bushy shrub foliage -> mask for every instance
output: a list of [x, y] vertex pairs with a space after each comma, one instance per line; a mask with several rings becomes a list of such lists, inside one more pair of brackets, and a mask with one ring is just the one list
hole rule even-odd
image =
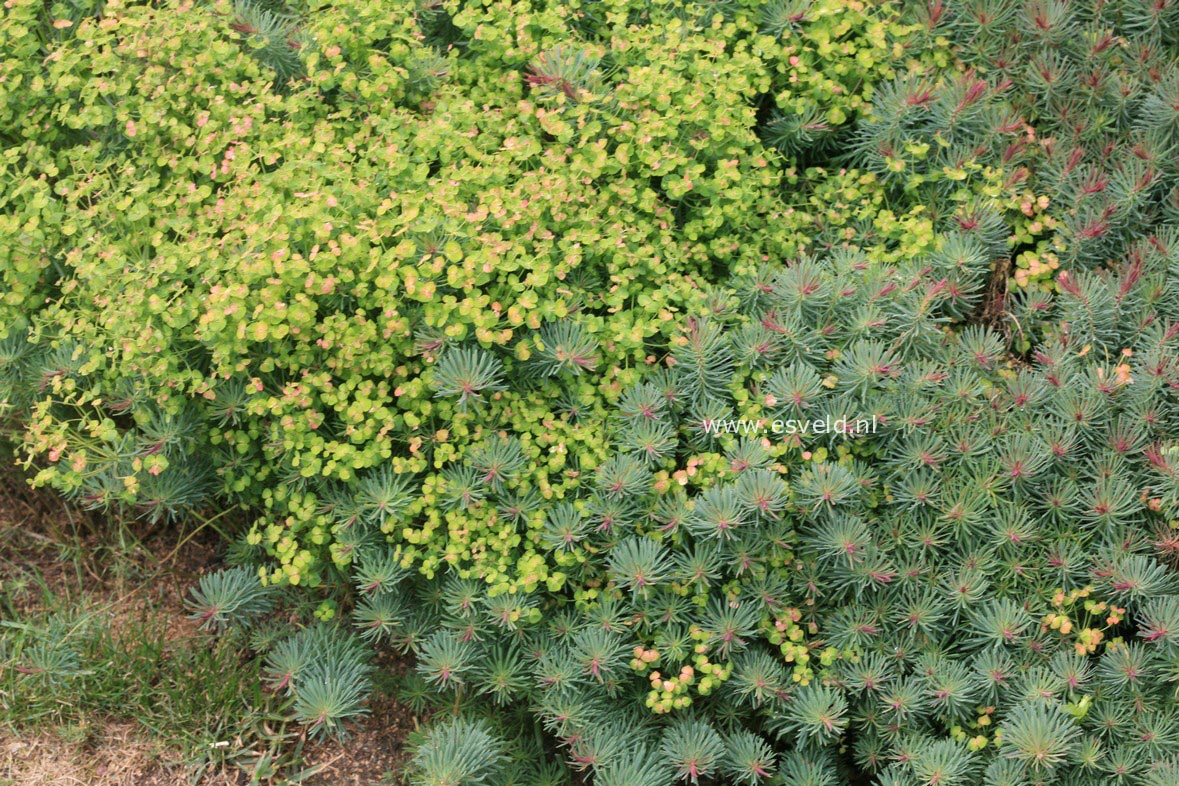
[[[166, 520], [212, 506], [240, 505], [257, 517], [233, 553], [243, 566], [206, 578], [192, 595], [193, 616], [209, 626], [246, 621], [269, 682], [313, 732], [336, 732], [362, 712], [374, 669], [364, 642], [413, 656], [402, 694], [414, 710], [442, 709], [414, 759], [420, 783], [568, 783], [578, 770], [598, 784], [877, 782], [882, 785], [1170, 784], [1179, 765], [1177, 526], [1179, 393], [1179, 108], [1175, 2], [998, 0], [896, 4], [797, 0], [366, 3], [49, 4], [11, 0], [0, 18], [0, 230], [0, 410], [45, 483], [91, 506]], [[285, 585], [300, 585], [318, 621], [292, 632], [265, 621]]]
[[[445, 523], [431, 490], [461, 487], [446, 466], [500, 419], [535, 423], [519, 444], [533, 489], [551, 499], [567, 487], [563, 453], [591, 467], [604, 457], [595, 418], [709, 281], [808, 248], [823, 222], [813, 206], [869, 186], [848, 175], [800, 174], [799, 164], [762, 141], [760, 115], [823, 113], [829, 133], [846, 135], [875, 83], [901, 66], [908, 32], [891, 11], [825, 1], [783, 15], [771, 8], [685, 4], [564, 6], [345, 3], [286, 8], [261, 3], [186, 6], [180, 14], [137, 3], [78, 10], [15, 1], [4, 15], [5, 165], [4, 363], [6, 400], [23, 419], [29, 453], [50, 460], [39, 478], [97, 508], [133, 508], [157, 518], [179, 514], [217, 495], [265, 511], [255, 531], [288, 581], [319, 583], [327, 566], [349, 564], [337, 498], [388, 473], [425, 475], [425, 492], [409, 510], [389, 510], [386, 525], [428, 572], [447, 559], [447, 527], [489, 530], [456, 506]], [[563, 399], [592, 418], [552, 429], [557, 383], [501, 390], [506, 377], [548, 376], [571, 367], [587, 372]], [[516, 581], [518, 556], [496, 531], [486, 533], [487, 570]]]

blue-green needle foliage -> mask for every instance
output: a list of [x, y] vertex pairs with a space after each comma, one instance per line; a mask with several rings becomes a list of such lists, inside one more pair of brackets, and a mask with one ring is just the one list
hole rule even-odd
[[[727, 391], [702, 403], [736, 421], [762, 424], [751, 433], [716, 431], [711, 451], [697, 446], [695, 375], [635, 381], [602, 425], [612, 451], [560, 499], [530, 497], [512, 459], [526, 435], [504, 428], [478, 442], [455, 475], [469, 474], [471, 512], [521, 508], [520, 521], [536, 521], [536, 544], [560, 569], [523, 592], [488, 592], [486, 581], [448, 569], [431, 578], [406, 573], [394, 544], [364, 546], [352, 566], [353, 622], [366, 638], [415, 652], [417, 664], [407, 692], [419, 704], [431, 695], [457, 718], [490, 722], [510, 755], [585, 770], [602, 783], [621, 776], [645, 782], [836, 783], [855, 770], [885, 783], [1100, 782], [1105, 773], [1091, 762], [1163, 762], [1179, 752], [1167, 707], [1179, 616], [1168, 513], [1179, 501], [1179, 473], [1170, 434], [1179, 415], [1179, 331], [1144, 319], [1123, 326], [1114, 343], [1130, 349], [1109, 361], [1062, 334], [1044, 340], [1031, 360], [1009, 359], [1002, 334], [980, 326], [954, 330], [937, 282], [915, 278], [916, 266], [872, 267], [867, 257], [843, 253], [821, 268], [819, 295], [803, 296], [773, 276], [769, 293], [743, 298], [740, 279], [729, 290], [734, 307], [716, 319], [724, 341], [740, 341], [741, 327], [796, 312], [801, 333], [782, 337], [782, 364], [734, 363]], [[870, 412], [879, 430], [852, 435], [833, 430], [774, 432], [775, 411], [783, 406], [816, 421]], [[628, 438], [636, 423], [662, 424], [675, 443], [654, 461], [634, 454]], [[887, 315], [865, 339], [851, 319], [831, 319], [871, 307]], [[1130, 727], [1149, 730], [1149, 739], [1121, 733]], [[296, 660], [271, 677], [298, 673]], [[1143, 317], [1162, 307], [1141, 301]], [[684, 336], [700, 328], [685, 318]]]

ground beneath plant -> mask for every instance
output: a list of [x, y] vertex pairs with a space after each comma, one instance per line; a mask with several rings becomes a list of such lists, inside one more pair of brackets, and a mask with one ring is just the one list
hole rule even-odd
[[[201, 635], [184, 613], [184, 597], [203, 573], [219, 568], [222, 543], [214, 531], [143, 525], [114, 526], [95, 515], [69, 506], [53, 493], [30, 489], [17, 471], [0, 466], [0, 592], [6, 591], [20, 614], [35, 613], [46, 589], [57, 596], [80, 597], [114, 608], [111, 625], [130, 624], [146, 611], [168, 620], [166, 639], [175, 644]], [[0, 727], [0, 786], [235, 786], [250, 781], [238, 767], [197, 777], [180, 763], [174, 743], [128, 719], [94, 717], [81, 724], [30, 731]], [[403, 783], [398, 774], [405, 759], [404, 740], [417, 720], [391, 697], [378, 697], [370, 703], [371, 716], [352, 728], [347, 740], [309, 745], [303, 752], [302, 767], [318, 769], [306, 782], [310, 786], [372, 786]]]

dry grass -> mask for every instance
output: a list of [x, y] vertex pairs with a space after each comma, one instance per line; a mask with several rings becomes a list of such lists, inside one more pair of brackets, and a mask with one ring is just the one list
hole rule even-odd
[[74, 740], [48, 732], [13, 737], [0, 731], [0, 783], [27, 786], [172, 786], [189, 785], [181, 772], [167, 770], [160, 762], [157, 746], [131, 724], [108, 723], [97, 729], [85, 729], [87, 737], [93, 735], [95, 740]]

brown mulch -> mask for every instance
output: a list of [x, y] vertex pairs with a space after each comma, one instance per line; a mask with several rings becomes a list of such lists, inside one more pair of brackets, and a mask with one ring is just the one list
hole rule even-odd
[[375, 786], [379, 783], [399, 786], [406, 782], [397, 777], [405, 761], [404, 739], [414, 728], [414, 718], [391, 697], [381, 696], [370, 701], [369, 706], [372, 713], [363, 723], [354, 728], [349, 737], [341, 741], [331, 741], [311, 749], [308, 762], [325, 765], [312, 783], [325, 786]]
[[1007, 278], [1011, 274], [1012, 262], [1011, 257], [1002, 257], [995, 261], [987, 283], [984, 296], [973, 322], [996, 328], [1006, 334], [1010, 333], [1007, 290]]

